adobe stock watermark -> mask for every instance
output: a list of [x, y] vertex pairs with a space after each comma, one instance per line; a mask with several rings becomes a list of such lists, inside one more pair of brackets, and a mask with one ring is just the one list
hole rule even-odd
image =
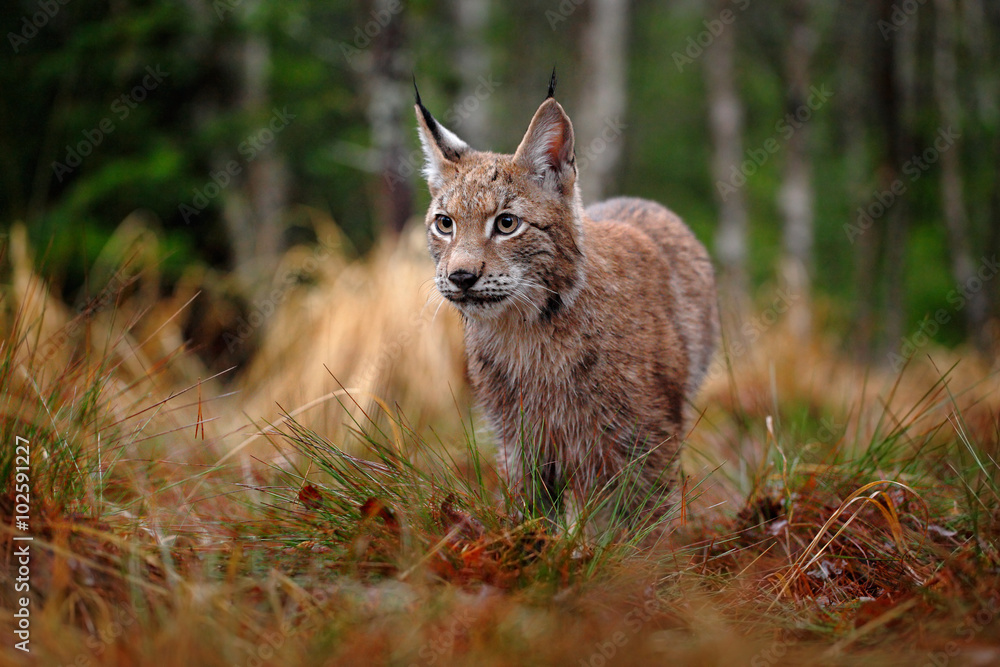
[[92, 154], [97, 147], [101, 145], [106, 137], [114, 132], [117, 126], [115, 119], [119, 122], [124, 122], [146, 97], [170, 75], [157, 65], [144, 68], [146, 73], [138, 85], [114, 99], [109, 108], [110, 114], [99, 121], [96, 126], [82, 132], [83, 139], [72, 145], [65, 145], [66, 154], [63, 162], [55, 161], [52, 164], [53, 173], [59, 182], [81, 165], [86, 157]]
[[801, 458], [807, 455], [815, 455], [821, 453], [820, 450], [825, 446], [831, 445], [843, 438], [847, 430], [847, 425], [834, 420], [834, 418], [829, 416], [825, 416], [820, 419], [818, 427], [815, 432], [814, 439], [811, 439], [800, 448], [798, 458]]
[[560, 23], [567, 21], [586, 0], [561, 0], [556, 8], [546, 10], [544, 15], [549, 24], [551, 29], [555, 31]]
[[93, 634], [88, 635], [84, 642], [88, 652], [80, 652], [71, 662], [65, 662], [61, 664], [83, 667], [96, 664], [93, 659], [102, 657], [107, 650], [114, 645], [123, 637], [133, 632], [138, 620], [135, 614], [130, 609], [121, 605], [117, 605], [108, 612], [108, 623], [92, 630]]
[[[874, 191], [871, 203], [857, 209], [857, 218], [855, 223], [845, 223], [842, 228], [851, 244], [871, 228], [876, 220], [882, 217], [897, 200], [907, 192], [908, 188], [906, 181], [901, 177], [893, 181], [886, 190]], [[919, 155], [914, 155], [901, 166], [902, 173], [912, 183], [916, 181], [937, 162], [941, 154], [953, 147], [961, 135], [950, 127], [939, 129], [934, 142]]]
[[120, 273], [116, 272], [102, 290], [97, 297], [78, 306], [76, 310], [77, 314], [65, 326], [55, 333], [40, 347], [39, 356], [40, 360], [44, 362], [50, 359], [58, 349], [77, 337], [89, 321], [110, 306], [115, 305], [118, 295], [130, 284], [137, 280], [137, 276], [126, 277]]
[[900, 30], [905, 24], [918, 10], [927, 0], [903, 0], [892, 5], [889, 20], [881, 19], [877, 22], [877, 26], [884, 39], [888, 41], [894, 33]]
[[746, 150], [747, 159], [738, 165], [731, 165], [729, 179], [725, 181], [716, 181], [716, 188], [724, 201], [732, 194], [745, 185], [748, 179], [754, 175], [775, 154], [781, 150], [783, 143], [787, 141], [812, 118], [813, 114], [824, 106], [834, 93], [823, 84], [818, 87], [811, 86], [805, 102], [779, 120], [775, 124], [775, 134], [765, 140], [760, 147]]
[[750, 660], [750, 667], [771, 667], [779, 663], [787, 654], [789, 648], [788, 643], [776, 639], [772, 641], [770, 645], [757, 652]]
[[428, 317], [428, 308], [426, 304], [422, 309], [411, 314], [405, 326], [393, 342], [383, 345], [377, 358], [373, 363], [366, 366], [360, 375], [356, 386], [364, 387], [370, 386], [381, 378], [383, 373], [388, 372], [392, 366], [410, 347], [415, 338], [425, 326], [434, 322], [434, 316]]
[[264, 296], [253, 301], [246, 317], [241, 316], [237, 318], [235, 334], [227, 332], [223, 334], [223, 341], [226, 345], [227, 351], [232, 352], [247, 341], [277, 310], [287, 297], [289, 291], [299, 283], [299, 276], [310, 275], [317, 271], [321, 264], [331, 256], [331, 250], [340, 245], [338, 238], [330, 236], [312, 247], [312, 254], [299, 265], [285, 270], [274, 288]]
[[424, 643], [418, 651], [419, 661], [409, 663], [409, 667], [420, 667], [424, 665], [445, 664], [449, 662], [448, 658], [452, 656], [456, 641], [462, 636], [467, 634], [472, 626], [472, 620], [470, 614], [458, 614], [453, 618], [452, 622], [433, 638]]
[[288, 641], [295, 638], [300, 630], [294, 625], [281, 624], [277, 630], [263, 630], [260, 635], [260, 640], [251, 652], [244, 664], [248, 667], [261, 667], [265, 665], [272, 664], [275, 657]]
[[216, 13], [219, 21], [224, 20], [227, 13], [233, 13], [243, 2], [243, 0], [214, 0], [212, 6]]
[[734, 9], [725, 9], [720, 12], [717, 18], [703, 20], [704, 30], [693, 36], [689, 36], [683, 52], [676, 49], [672, 54], [672, 59], [679, 72], [683, 72], [685, 66], [692, 64], [703, 55], [705, 49], [709, 48], [728, 26], [735, 22], [738, 13], [745, 11], [751, 5], [751, 0], [733, 0]]
[[[492, 72], [487, 77], [479, 76], [476, 88], [469, 94], [451, 106], [443, 115], [443, 123], [449, 130], [454, 131], [461, 127], [465, 120], [480, 109], [482, 105], [497, 89], [502, 84], [493, 78]], [[399, 184], [404, 183], [414, 174], [419, 172], [423, 162], [423, 152], [420, 147], [411, 151], [399, 161], [395, 169], [387, 170], [384, 176], [390, 191], [394, 191]]]
[[621, 628], [616, 630], [604, 638], [593, 642], [593, 652], [586, 658], [581, 658], [578, 662], [579, 667], [605, 667], [611, 664], [621, 649], [625, 647], [633, 637], [639, 634], [646, 625], [660, 613], [660, 605], [652, 591], [652, 587], [644, 591], [643, 599], [635, 601], [635, 606], [622, 617]]
[[350, 44], [341, 40], [339, 44], [341, 52], [350, 66], [357, 70], [362, 69], [362, 64], [356, 61], [364, 50], [368, 48], [372, 42], [390, 23], [395, 16], [403, 11], [404, 6], [401, 0], [386, 0], [383, 6], [378, 6], [370, 11], [371, 20], [367, 21], [363, 25], [355, 26], [353, 39]]
[[202, 213], [233, 181], [235, 177], [242, 173], [243, 169], [275, 141], [277, 135], [295, 119], [296, 115], [288, 112], [287, 107], [280, 109], [274, 108], [266, 125], [246, 137], [239, 143], [237, 150], [244, 160], [229, 160], [223, 169], [210, 172], [210, 178], [202, 187], [193, 189], [193, 197], [190, 203], [183, 203], [178, 206], [178, 210], [187, 225], [191, 220]]
[[705, 376], [705, 380], [714, 380], [725, 373], [729, 364], [747, 354], [750, 350], [752, 345], [781, 320], [783, 316], [801, 299], [801, 295], [797, 293], [791, 293], [784, 287], [779, 287], [766, 307], [740, 326], [737, 335], [727, 341], [727, 353], [724, 357], [719, 359], [710, 366]]
[[14, 479], [12, 499], [13, 525], [17, 532], [11, 539], [16, 543], [11, 556], [8, 557], [8, 577], [14, 581], [14, 592], [21, 595], [15, 599], [17, 609], [13, 614], [15, 628], [14, 636], [21, 641], [14, 643], [15, 648], [26, 653], [30, 653], [30, 636], [32, 600], [31, 555], [31, 544], [33, 537], [30, 533], [30, 527], [32, 498], [30, 478], [31, 474], [31, 442], [18, 434], [13, 442], [14, 458]]
[[[962, 643], [969, 646], [977, 635], [994, 623], [1000, 610], [1000, 602], [994, 597], [990, 597], [987, 606], [977, 611], [974, 616], [965, 620], [956, 633], [960, 640], [953, 640], [946, 643], [942, 650], [927, 653], [927, 661], [923, 663], [922, 667], [947, 667], [951, 664], [952, 660], [960, 657], [962, 652]], [[969, 664], [967, 660], [959, 659], [957, 664]], [[978, 664], [987, 664], [983, 661]]]
[[[282, 622], [276, 630], [264, 630], [260, 633], [259, 640], [249, 653], [246, 660], [242, 664], [248, 667], [261, 667], [268, 665], [275, 664], [274, 659], [287, 642], [297, 637], [303, 628], [299, 625], [295, 625]], [[316, 590], [310, 593], [312, 606], [320, 608], [329, 601], [329, 595], [322, 590]]]
[[946, 299], [952, 308], [940, 308], [923, 319], [915, 332], [901, 339], [899, 350], [888, 353], [888, 360], [894, 372], [899, 372], [910, 358], [920, 349], [928, 345], [939, 331], [941, 326], [950, 322], [957, 313], [964, 309], [973, 296], [979, 292], [1000, 273], [1000, 263], [995, 255], [989, 258], [983, 256], [975, 273], [963, 283], [956, 284], [946, 295]]
[[41, 31], [59, 12], [62, 6], [68, 4], [70, 0], [41, 0], [37, 3], [38, 11], [29, 16], [22, 16], [21, 23], [21, 28], [19, 32], [8, 32], [7, 37], [15, 54]]
[[613, 118], [605, 118], [600, 133], [581, 149], [576, 150], [576, 154], [578, 171], [582, 174], [593, 161], [607, 150], [608, 146], [620, 138], [629, 126], [617, 116]]

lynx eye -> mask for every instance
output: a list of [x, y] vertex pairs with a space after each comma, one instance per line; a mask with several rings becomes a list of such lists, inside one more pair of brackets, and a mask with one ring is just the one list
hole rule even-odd
[[450, 217], [438, 214], [435, 219], [435, 225], [438, 232], [443, 235], [450, 235], [454, 230], [454, 222]]
[[503, 213], [495, 218], [495, 227], [496, 231], [502, 234], [512, 234], [520, 225], [520, 218], [508, 213]]

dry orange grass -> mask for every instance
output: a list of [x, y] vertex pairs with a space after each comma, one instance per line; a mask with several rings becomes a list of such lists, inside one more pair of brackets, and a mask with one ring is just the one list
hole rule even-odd
[[[158, 298], [156, 235], [138, 218], [125, 223], [94, 273], [125, 265], [122, 284], [74, 315], [37, 276], [22, 230], [15, 229], [2, 260], [1, 406], [5, 436], [24, 432], [51, 456], [35, 458], [36, 488], [33, 643], [37, 664], [169, 665], [348, 664], [751, 664], [941, 664], [997, 664], [1000, 644], [1000, 511], [984, 478], [995, 471], [999, 403], [997, 375], [964, 354], [929, 348], [900, 376], [854, 364], [826, 340], [796, 341], [778, 323], [702, 390], [685, 460], [689, 506], [667, 543], [653, 551], [587, 549], [537, 525], [518, 525], [458, 482], [468, 471], [431, 479], [409, 472], [392, 481], [394, 507], [366, 514], [371, 476], [349, 458], [347, 483], [336, 486], [307, 449], [336, 457], [333, 446], [359, 449], [333, 392], [352, 388], [354, 417], [371, 416], [385, 428], [387, 450], [399, 455], [388, 415], [396, 405], [420, 433], [440, 426], [453, 456], [468, 447], [458, 422], [470, 401], [463, 379], [460, 326], [447, 304], [438, 311], [421, 231], [353, 259], [330, 221], [314, 222], [320, 248], [294, 247], [275, 274], [273, 308], [240, 344], [259, 347], [236, 379], [215, 378], [185, 346], [191, 296], [226, 293], [207, 272], [191, 272], [167, 299]], [[0, 571], [0, 607], [13, 609], [11, 569]], [[281, 407], [298, 421], [250, 441], [257, 428], [281, 420]], [[339, 496], [336, 507], [303, 493], [306, 481]], [[21, 664], [25, 656], [2, 642], [0, 664]], [[0, 558], [11, 563], [10, 529], [3, 529]], [[14, 623], [7, 612], [0, 616], [0, 636], [11, 637]], [[294, 453], [280, 467], [267, 466], [276, 450]], [[0, 498], [0, 516], [9, 527], [8, 498]], [[966, 497], [963, 484], [978, 484], [979, 498]], [[970, 451], [985, 462], [977, 474]], [[220, 459], [241, 466], [212, 468]], [[240, 394], [215, 400], [236, 386]]]
[[302, 285], [290, 287], [264, 326], [261, 346], [240, 382], [243, 412], [255, 419], [274, 423], [285, 412], [294, 413], [298, 422], [336, 438], [337, 443], [353, 446], [342, 425], [351, 422], [339, 402], [345, 403], [353, 417], [365, 422], [364, 414], [376, 419], [387, 407], [393, 413], [397, 404], [406, 408], [406, 415], [418, 428], [433, 425], [454, 433], [460, 415], [455, 406], [467, 403], [460, 326], [455, 311], [443, 303], [432, 284], [433, 264], [427, 255], [423, 229], [415, 225], [398, 240], [385, 239], [365, 258], [349, 261], [338, 252], [335, 228], [329, 223], [316, 232], [324, 241], [318, 249], [296, 249], [286, 257], [277, 279], [279, 290], [289, 275], [304, 271], [310, 276]]
[[[124, 423], [139, 419], [145, 434], [185, 429], [188, 436], [174, 439], [172, 454], [194, 446], [196, 425], [200, 442], [210, 442], [221, 434], [206, 413], [208, 400], [221, 392], [221, 385], [195, 356], [187, 354], [180, 325], [186, 303], [179, 300], [182, 294], [166, 300], [158, 299], [159, 289], [155, 272], [146, 272], [148, 262], [137, 262], [149, 237], [133, 233], [132, 220], [128, 220], [119, 231], [130, 237], [120, 258], [121, 272], [107, 274], [105, 286], [74, 312], [63, 304], [34, 270], [33, 259], [23, 226], [14, 226], [6, 252], [0, 323], [7, 353], [11, 355], [5, 398], [18, 401], [14, 412], [6, 416], [63, 434], [71, 430], [67, 421], [79, 415], [71, 409], [56, 410], [88, 397], [98, 412], [96, 424], [89, 424], [92, 436], [103, 423]], [[162, 399], [183, 392], [183, 399], [139, 414]]]
[[[752, 489], [753, 479], [767, 478], [775, 469], [767, 459], [775, 444], [788, 450], [787, 457], [801, 457], [805, 451], [811, 463], [831, 463], [834, 456], [858, 457], [881, 435], [893, 430], [929, 447], [957, 439], [959, 430], [971, 429], [969, 436], [995, 458], [1000, 430], [1000, 374], [970, 349], [950, 350], [932, 345], [918, 351], [900, 373], [884, 365], [870, 366], [854, 361], [842, 351], [839, 341], [818, 337], [800, 341], [781, 319], [735, 357], [727, 345], [720, 351], [694, 408], [699, 417], [687, 443], [686, 470], [698, 477], [722, 466], [733, 474], [711, 475], [723, 487], [708, 495], [709, 504], [725, 501], [740, 502]], [[887, 462], [887, 472], [892, 472], [893, 462]]]

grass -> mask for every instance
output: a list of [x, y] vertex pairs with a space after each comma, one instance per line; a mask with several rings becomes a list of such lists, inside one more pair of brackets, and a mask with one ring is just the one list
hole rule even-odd
[[[722, 361], [701, 393], [684, 457], [684, 503], [663, 522], [660, 542], [650, 548], [641, 533], [618, 530], [612, 539], [592, 539], [540, 516], [495, 476], [489, 438], [469, 411], [455, 324], [421, 286], [418, 297], [397, 294], [429, 273], [421, 255], [404, 243], [356, 260], [342, 253], [281, 295], [268, 322], [257, 330], [258, 351], [240, 373], [218, 374], [183, 344], [194, 320], [191, 289], [151, 302], [147, 270], [124, 261], [111, 298], [104, 292], [75, 314], [52, 297], [16, 230], [3, 256], [0, 368], [0, 459], [3, 569], [0, 580], [0, 661], [6, 664], [112, 665], [413, 664], [664, 664], [994, 664], [1000, 660], [1000, 398], [997, 374], [959, 353], [929, 348], [900, 374], [858, 367], [827, 341], [793, 342], [778, 323], [745, 354]], [[31, 442], [31, 654], [16, 651], [15, 466], [13, 444], [17, 435]], [[204, 301], [219, 290], [200, 284]]]

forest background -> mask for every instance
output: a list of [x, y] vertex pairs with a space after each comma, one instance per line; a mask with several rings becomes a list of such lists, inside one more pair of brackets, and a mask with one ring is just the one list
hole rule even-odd
[[711, 249], [719, 269], [724, 305], [738, 344], [751, 344], [759, 324], [747, 315], [753, 302], [788, 299], [794, 328], [806, 336], [815, 323], [863, 360], [896, 365], [929, 341], [951, 346], [966, 340], [990, 357], [996, 353], [1000, 235], [1000, 133], [998, 125], [1000, 7], [981, 0], [811, 2], [568, 0], [503, 4], [492, 0], [331, 2], [244, 0], [82, 3], [8, 2], [0, 12], [7, 50], [0, 73], [0, 221], [26, 221], [44, 273], [70, 304], [88, 299], [88, 270], [122, 220], [135, 215], [161, 235], [162, 290], [171, 290], [191, 265], [228, 275], [227, 310], [206, 330], [193, 318], [186, 331], [213, 369], [247, 360], [253, 349], [219, 344], [258, 304], [286, 248], [317, 241], [307, 217], [316, 211], [333, 219], [359, 254], [385, 235], [398, 234], [427, 204], [412, 112], [412, 78], [415, 74], [428, 107], [473, 146], [511, 152], [544, 92], [552, 64], [559, 72], [558, 96], [575, 121], [585, 203], [618, 193], [653, 198], [676, 210]]

